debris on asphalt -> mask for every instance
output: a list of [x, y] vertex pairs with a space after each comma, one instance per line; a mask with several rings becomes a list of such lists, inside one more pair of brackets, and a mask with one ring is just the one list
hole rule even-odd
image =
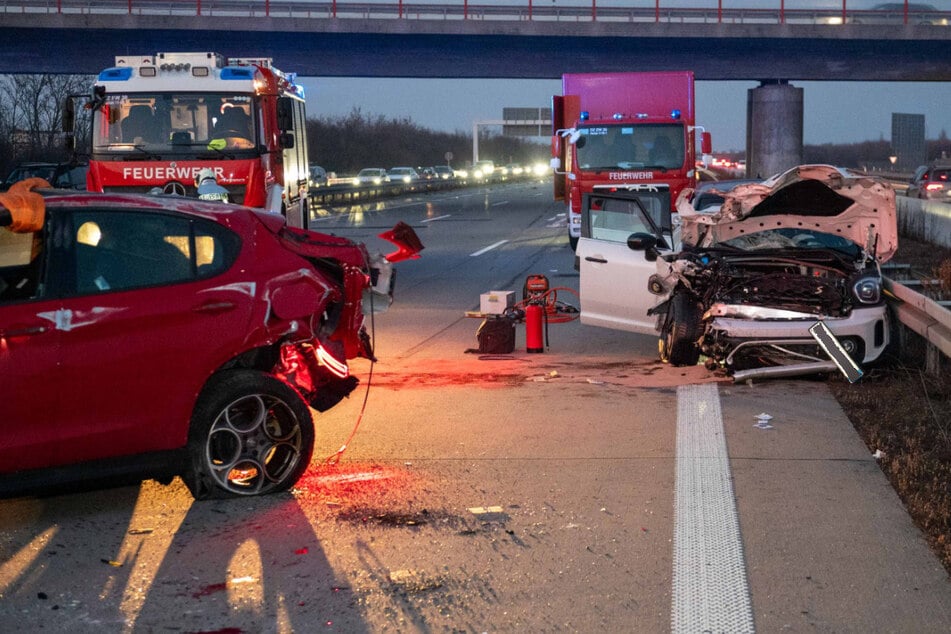
[[773, 417], [766, 413], [762, 413], [755, 417], [757, 421], [753, 426], [759, 429], [763, 429], [765, 430], [774, 428], [769, 422]]
[[395, 586], [406, 592], [410, 592], [417, 593], [442, 587], [443, 583], [440, 579], [427, 575], [421, 571], [413, 570], [403, 569], [389, 572], [390, 582]]
[[470, 512], [475, 515], [496, 514], [500, 514], [505, 512], [501, 506], [490, 506], [488, 507], [471, 507], [466, 509]]

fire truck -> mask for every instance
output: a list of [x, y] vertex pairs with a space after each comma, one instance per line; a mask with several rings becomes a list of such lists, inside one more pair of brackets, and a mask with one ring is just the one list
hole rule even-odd
[[669, 190], [672, 205], [683, 188], [696, 185], [696, 132], [701, 132], [702, 155], [711, 153], [711, 136], [695, 125], [694, 100], [694, 74], [688, 71], [679, 72], [641, 72], [569, 74], [562, 75], [563, 95], [552, 97], [552, 165], [555, 169], [554, 198], [566, 202], [570, 245], [575, 250], [580, 235], [582, 195], [595, 191], [652, 188]]
[[[196, 175], [204, 168], [213, 169], [218, 183], [227, 190], [228, 201], [287, 215], [289, 225], [306, 228], [308, 176], [304, 89], [295, 82], [295, 76], [276, 69], [269, 58], [227, 58], [215, 52], [116, 56], [115, 65], [100, 72], [84, 108], [91, 110], [87, 189], [99, 192], [160, 192], [196, 196]], [[66, 130], [71, 142], [75, 119], [74, 100], [67, 104]]]

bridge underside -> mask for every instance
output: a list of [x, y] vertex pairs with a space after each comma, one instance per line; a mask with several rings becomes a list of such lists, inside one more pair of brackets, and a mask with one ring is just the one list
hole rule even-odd
[[[44, 23], [6, 16], [0, 17], [0, 73], [39, 72], [93, 74], [113, 64], [116, 54], [151, 54], [160, 51], [213, 51], [235, 56], [271, 56], [281, 68], [292, 69], [302, 76], [504, 78], [559, 78], [562, 73], [619, 70], [693, 70], [699, 80], [950, 81], [951, 73], [951, 27], [908, 29], [896, 38], [896, 29], [877, 27], [848, 31], [852, 37], [830, 37], [831, 29], [767, 27], [743, 30], [715, 25], [540, 25], [532, 23], [500, 26], [384, 20], [359, 22], [360, 30], [342, 20], [309, 22], [306, 31], [299, 22], [270, 20], [271, 29], [248, 31], [248, 20], [161, 19], [164, 28], [152, 28], [160, 20], [126, 17], [103, 29], [101, 20], [89, 23], [61, 18]], [[912, 37], [916, 32], [934, 38]]]

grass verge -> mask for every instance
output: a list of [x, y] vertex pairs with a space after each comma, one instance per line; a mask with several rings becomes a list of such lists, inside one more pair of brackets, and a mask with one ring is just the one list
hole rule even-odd
[[951, 576], [951, 375], [948, 359], [943, 358], [941, 372], [934, 376], [924, 371], [925, 341], [916, 335], [910, 334], [904, 349], [885, 366], [873, 369], [855, 384], [850, 384], [839, 374], [829, 381], [829, 386], [871, 452], [882, 451], [879, 464], [902, 500], [913, 520], [923, 533], [947, 571]]

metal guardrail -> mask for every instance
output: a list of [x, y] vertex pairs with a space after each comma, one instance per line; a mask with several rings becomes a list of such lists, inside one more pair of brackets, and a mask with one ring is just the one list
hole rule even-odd
[[445, 190], [465, 186], [466, 182], [453, 180], [439, 181], [433, 180], [431, 181], [419, 181], [415, 183], [391, 183], [376, 185], [353, 185], [349, 183], [331, 184], [310, 189], [308, 195], [309, 200], [323, 204], [350, 203], [411, 193]]
[[938, 350], [947, 358], [951, 357], [951, 310], [895, 281], [885, 278], [884, 283], [886, 289], [898, 300], [891, 305], [900, 322], [906, 327], [921, 336], [930, 344], [927, 354], [926, 365], [931, 372], [939, 372], [941, 365], [937, 356]]
[[[936, 351], [940, 351], [947, 357], [951, 357], [951, 311], [934, 300], [909, 288], [900, 282], [886, 277], [884, 281], [885, 288], [897, 299], [891, 305], [901, 323], [927, 340], [930, 345], [929, 356], [936, 357]], [[951, 248], [951, 205], [912, 198], [900, 195], [896, 199], [900, 235], [910, 237], [925, 243]], [[939, 367], [936, 358], [929, 358], [928, 365], [935, 370]]]
[[642, 0], [639, 6], [598, 6], [598, 0], [562, 0], [558, 6], [527, 1], [506, 3], [471, 3], [466, 0], [452, 0], [439, 4], [392, 0], [376, 2], [353, 2], [329, 0], [0, 0], [0, 13], [51, 14], [231, 17], [257, 17], [310, 19], [403, 19], [545, 21], [601, 21], [677, 23], [778, 24], [794, 23], [839, 25], [846, 24], [929, 25], [951, 25], [951, 11], [923, 10], [910, 3], [904, 8], [874, 9], [849, 9], [847, 0], [832, 8], [788, 8], [784, 0], [773, 0], [768, 7], [765, 0], [756, 8], [730, 7], [730, 0], [726, 0], [717, 7], [668, 7], [663, 0]]

